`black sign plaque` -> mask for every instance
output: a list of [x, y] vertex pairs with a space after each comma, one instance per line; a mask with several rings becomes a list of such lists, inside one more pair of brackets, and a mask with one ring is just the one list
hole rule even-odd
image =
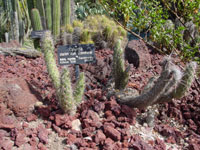
[[44, 36], [45, 30], [40, 30], [38, 31], [32, 31], [31, 34], [31, 38], [34, 39], [38, 39], [42, 38], [43, 34]]
[[71, 45], [59, 46], [58, 49], [57, 55], [58, 53], [58, 59], [59, 65], [79, 64], [90, 63], [96, 62], [95, 61], [95, 48], [93, 44], [73, 44], [75, 45]]

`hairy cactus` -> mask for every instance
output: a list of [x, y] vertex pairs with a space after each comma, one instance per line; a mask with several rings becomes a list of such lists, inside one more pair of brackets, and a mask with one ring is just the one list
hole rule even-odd
[[69, 115], [74, 115], [76, 111], [76, 107], [73, 95], [73, 91], [71, 86], [70, 73], [68, 69], [66, 68], [64, 69], [63, 70], [63, 71], [61, 75], [61, 83], [59, 97], [59, 103], [61, 107], [64, 111], [65, 112], [71, 114]]
[[84, 93], [85, 85], [85, 78], [84, 73], [80, 73], [78, 81], [77, 80], [75, 90], [73, 96], [74, 94], [74, 98], [75, 100], [77, 105], [79, 105], [81, 103], [82, 97]]
[[85, 85], [85, 77], [83, 73], [81, 73], [79, 79], [76, 84], [74, 92], [73, 93], [70, 77], [70, 73], [68, 69], [69, 68], [64, 68], [61, 74], [61, 77], [59, 71], [56, 65], [56, 62], [54, 56], [54, 49], [53, 40], [51, 36], [51, 32], [50, 31], [46, 31], [42, 39], [42, 49], [44, 53], [45, 60], [47, 68], [47, 70], [54, 86], [56, 90], [56, 93], [59, 103], [60, 106], [65, 113], [70, 113], [68, 114], [73, 115], [76, 113], [76, 109], [79, 104], [81, 103], [82, 97], [84, 93]]
[[46, 19], [46, 23], [47, 29], [51, 31], [52, 29], [52, 17], [51, 12], [52, 14], [51, 10], [52, 12], [51, 7], [51, 0], [45, 0], [45, 9]]
[[55, 40], [59, 37], [60, 33], [60, 25], [61, 13], [60, 4], [60, 0], [53, 0], [53, 28], [52, 32], [53, 30], [53, 35]]
[[125, 69], [124, 55], [123, 55], [124, 53], [122, 48], [121, 47], [121, 40], [118, 40], [116, 43], [114, 50], [113, 63], [113, 74], [115, 85], [115, 89], [121, 90], [125, 88], [128, 82], [129, 72], [128, 74], [128, 69]]
[[72, 23], [70, 22], [71, 10], [71, 0], [63, 0], [63, 25], [66, 26], [66, 25]]
[[62, 35], [62, 41], [63, 45], [71, 45], [73, 42], [73, 37], [71, 33], [64, 32]]
[[151, 79], [144, 90], [141, 94], [141, 95], [134, 97], [126, 97], [119, 94], [116, 94], [116, 98], [117, 97], [119, 102], [123, 104], [129, 105], [130, 107], [134, 107], [142, 109], [146, 108], [148, 106], [159, 103], [168, 102], [172, 100], [174, 98], [179, 98], [183, 97], [190, 87], [194, 78], [196, 70], [196, 66], [197, 66], [195, 62], [192, 62], [187, 65], [182, 77], [182, 73], [177, 66], [176, 66], [170, 61], [172, 60], [168, 58], [164, 60], [163, 65], [163, 69], [161, 74], [159, 78], [155, 81], [155, 79]]
[[45, 60], [47, 68], [47, 70], [51, 79], [56, 90], [57, 90], [57, 92], [60, 87], [60, 74], [58, 69], [56, 65], [56, 62], [54, 56], [54, 45], [52, 40], [51, 33], [50, 31], [46, 31], [43, 38], [42, 39], [42, 48], [44, 55]]
[[94, 43], [91, 38], [91, 34], [89, 30], [88, 29], [84, 29], [82, 32], [80, 39], [81, 40], [80, 43], [83, 44], [93, 44]]
[[32, 19], [32, 23], [33, 29], [34, 31], [43, 30], [43, 29], [40, 16], [38, 9], [34, 8], [35, 9], [32, 9], [31, 13]]

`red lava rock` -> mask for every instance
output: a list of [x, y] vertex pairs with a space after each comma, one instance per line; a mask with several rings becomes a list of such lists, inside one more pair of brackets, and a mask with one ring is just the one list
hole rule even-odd
[[141, 40], [132, 40], [131, 42], [130, 40], [126, 48], [125, 49], [125, 57], [128, 61], [129, 63], [135, 65], [133, 66], [142, 70], [144, 69], [148, 69], [151, 65], [151, 59], [148, 48], [147, 47], [145, 43]]
[[98, 144], [104, 142], [106, 138], [105, 134], [100, 130], [98, 130], [95, 136], [95, 139], [94, 140], [96, 144]]
[[41, 150], [47, 150], [47, 149], [44, 145], [43, 143], [39, 143], [38, 145], [38, 149]]
[[2, 148], [2, 150], [12, 150], [13, 146], [14, 146], [14, 142], [10, 141], [12, 140], [4, 139], [0, 139], [0, 148]]
[[55, 122], [56, 126], [62, 126], [66, 128], [71, 128], [72, 126], [71, 121], [68, 115], [66, 114], [63, 115], [57, 114], [55, 116]]
[[8, 79], [4, 78], [1, 78], [0, 81], [0, 98], [3, 99], [4, 102], [7, 103], [8, 107], [14, 112], [16, 116], [22, 117], [26, 116], [31, 113], [34, 107], [34, 105], [37, 100], [36, 96], [32, 94], [29, 88], [29, 86], [25, 80], [21, 78], [12, 78]]
[[171, 136], [167, 138], [166, 141], [168, 143], [175, 144], [176, 143], [176, 139], [175, 141], [174, 137]]
[[115, 141], [119, 141], [121, 139], [121, 135], [119, 131], [118, 131], [114, 128], [111, 126], [105, 126], [104, 124], [104, 132], [106, 136], [114, 140]]
[[51, 112], [51, 108], [49, 107], [39, 107], [37, 110], [37, 111], [41, 116], [45, 118], [49, 118]]
[[154, 146], [155, 150], [166, 150], [166, 146], [164, 142], [161, 140], [157, 138], [155, 142], [156, 145]]
[[27, 142], [26, 139], [26, 135], [24, 131], [18, 131], [16, 135], [15, 144], [16, 145], [19, 147]]
[[84, 128], [82, 131], [83, 136], [86, 136], [84, 137], [88, 136], [92, 136], [96, 128], [94, 127], [87, 127], [89, 128]]
[[36, 137], [32, 137], [34, 138], [31, 138], [29, 142], [32, 147], [37, 147], [38, 143], [39, 143], [39, 139]]
[[41, 142], [45, 144], [49, 143], [48, 142], [48, 135], [49, 133], [47, 129], [41, 125], [39, 125], [37, 131], [38, 129], [38, 137]]
[[3, 129], [12, 129], [18, 126], [16, 125], [18, 124], [16, 118], [14, 116], [6, 115], [1, 113], [0, 116], [0, 128]]
[[113, 150], [115, 145], [114, 146], [114, 141], [112, 139], [108, 138], [105, 140], [105, 142], [103, 148], [105, 150], [111, 150], [112, 149]]
[[105, 108], [105, 103], [97, 101], [95, 101], [94, 106], [94, 110], [97, 112], [103, 111]]
[[130, 107], [126, 105], [122, 105], [121, 111], [122, 111], [127, 117], [132, 119], [132, 118], [136, 117], [136, 113], [133, 108]]
[[61, 128], [60, 128], [54, 124], [53, 123], [53, 128], [60, 136], [61, 130]]
[[34, 114], [32, 114], [28, 115], [29, 116], [25, 119], [29, 122], [34, 121], [36, 121], [38, 117]]
[[70, 134], [67, 135], [66, 143], [70, 145], [75, 143], [77, 138], [76, 135]]

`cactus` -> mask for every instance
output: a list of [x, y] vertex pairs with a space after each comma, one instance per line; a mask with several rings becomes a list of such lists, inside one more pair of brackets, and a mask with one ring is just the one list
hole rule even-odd
[[53, 40], [51, 36], [51, 32], [50, 31], [46, 31], [42, 39], [42, 49], [44, 53], [45, 60], [47, 68], [47, 70], [54, 86], [56, 90], [56, 95], [58, 99], [59, 104], [62, 109], [65, 113], [69, 113], [70, 115], [74, 115], [76, 112], [77, 107], [81, 102], [84, 91], [85, 85], [85, 77], [83, 73], [81, 73], [79, 79], [76, 84], [75, 89], [75, 90], [73, 93], [70, 77], [70, 73], [68, 69], [69, 68], [64, 68], [61, 74], [61, 77], [58, 69], [59, 68], [57, 68], [55, 59], [53, 53], [54, 55], [54, 49]]
[[62, 35], [62, 39], [63, 45], [71, 45], [73, 42], [73, 37], [71, 33], [64, 32]]
[[74, 29], [76, 27], [82, 28], [81, 29], [85, 26], [84, 25], [81, 21], [77, 20], [75, 20], [73, 21], [73, 25]]
[[153, 105], [159, 103], [168, 102], [172, 100], [174, 98], [179, 98], [183, 97], [190, 87], [194, 79], [196, 67], [197, 66], [195, 62], [192, 62], [188, 64], [184, 72], [184, 74], [182, 77], [182, 73], [177, 66], [176, 66], [170, 61], [172, 60], [168, 58], [164, 60], [163, 65], [163, 69], [161, 74], [159, 78], [153, 83], [155, 79], [154, 78], [151, 82], [150, 80], [149, 83], [141, 94], [141, 95], [134, 97], [129, 97], [123, 96], [118, 93], [116, 95], [117, 98], [120, 103], [128, 105], [131, 107], [136, 107], [142, 109], [146, 108], [148, 106]]
[[53, 28], [52, 32], [53, 30], [53, 34], [55, 41], [60, 35], [60, 25], [61, 13], [60, 4], [60, 0], [53, 0]]
[[74, 44], [78, 44], [80, 42], [81, 30], [79, 27], [75, 27], [74, 29], [73, 36], [73, 42]]
[[32, 8], [31, 14], [32, 22], [33, 30], [38, 31], [39, 30], [43, 30], [43, 29], [40, 16], [38, 9], [34, 8], [33, 10]]
[[61, 107], [64, 111], [65, 113], [69, 113], [70, 115], [74, 115], [76, 111], [76, 106], [73, 95], [73, 91], [71, 85], [70, 74], [68, 69], [66, 68], [65, 70], [64, 68], [61, 76], [61, 83], [59, 97], [60, 95], [59, 102], [59, 103]]
[[66, 28], [65, 26], [66, 30], [66, 32], [71, 33], [75, 32], [74, 31], [74, 29], [71, 24], [66, 24]]
[[19, 24], [17, 11], [15, 11], [14, 14], [14, 22], [13, 27], [14, 31], [13, 35], [14, 33], [14, 40], [18, 41], [19, 43]]
[[51, 31], [52, 29], [52, 17], [51, 13], [52, 15], [51, 8], [51, 0], [45, 0], [45, 8], [46, 22], [47, 29]]
[[71, 24], [70, 20], [71, 12], [71, 0], [63, 0], [63, 25], [66, 26], [67, 24]]
[[80, 73], [78, 81], [77, 80], [75, 90], [73, 96], [74, 94], [74, 98], [75, 100], [77, 105], [79, 105], [81, 103], [82, 97], [84, 93], [85, 85], [85, 78], [84, 73]]
[[118, 40], [116, 43], [114, 50], [113, 63], [113, 75], [115, 83], [115, 89], [121, 90], [125, 88], [128, 82], [128, 76], [129, 78], [128, 69], [125, 69], [125, 64], [124, 60], [123, 49], [121, 47], [121, 40]]
[[37, 0], [36, 6], [39, 11], [41, 17], [43, 28], [46, 29], [46, 20], [45, 15], [44, 4], [43, 0]]
[[47, 70], [52, 81], [54, 86], [57, 92], [60, 87], [60, 74], [58, 69], [56, 65], [56, 62], [54, 56], [54, 47], [53, 42], [51, 37], [51, 33], [50, 31], [46, 31], [43, 38], [42, 39], [42, 48], [44, 55], [45, 60], [47, 68]]

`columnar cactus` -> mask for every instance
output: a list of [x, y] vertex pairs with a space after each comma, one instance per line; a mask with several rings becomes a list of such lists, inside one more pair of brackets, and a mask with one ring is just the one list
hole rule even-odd
[[46, 20], [45, 13], [44, 4], [43, 0], [37, 0], [37, 8], [39, 11], [41, 17], [43, 28], [46, 29]]
[[38, 9], [34, 8], [33, 10], [32, 8], [31, 14], [32, 22], [33, 30], [38, 31], [39, 30], [43, 30], [43, 29], [40, 16]]
[[72, 23], [70, 22], [71, 10], [71, 0], [63, 0], [63, 25], [66, 26], [66, 25]]
[[128, 69], [125, 68], [124, 55], [123, 49], [121, 47], [121, 40], [118, 40], [116, 43], [114, 50], [113, 63], [113, 76], [115, 84], [115, 89], [121, 90], [125, 88], [128, 82], [129, 72], [128, 74]]
[[52, 29], [52, 17], [51, 13], [52, 15], [51, 8], [51, 0], [45, 0], [45, 8], [46, 22], [47, 29], [51, 31]]
[[127, 97], [123, 95], [117, 94], [116, 95], [117, 98], [120, 103], [128, 105], [131, 107], [134, 107], [142, 109], [146, 108], [148, 106], [159, 103], [168, 102], [172, 100], [174, 98], [179, 98], [183, 97], [190, 87], [194, 78], [196, 69], [197, 66], [195, 62], [192, 62], [187, 65], [183, 75], [182, 77], [182, 73], [177, 66], [174, 65], [169, 58], [168, 58], [164, 60], [163, 65], [163, 70], [159, 78], [153, 83], [155, 79], [151, 80], [148, 85], [142, 93], [141, 95], [133, 97]]
[[73, 92], [71, 84], [70, 75], [68, 68], [64, 68], [61, 74], [61, 77], [59, 71], [56, 65], [56, 62], [54, 56], [54, 49], [53, 40], [51, 36], [51, 32], [50, 31], [46, 31], [42, 39], [42, 49], [44, 53], [45, 61], [46, 62], [47, 70], [54, 86], [56, 90], [56, 93], [59, 103], [60, 106], [65, 113], [70, 113], [68, 114], [73, 115], [76, 113], [76, 109], [79, 104], [81, 103], [82, 97], [84, 93], [85, 85], [85, 78], [83, 73], [81, 73], [79, 79], [76, 84], [74, 92]]
[[60, 25], [61, 13], [60, 4], [60, 0], [53, 0], [53, 28], [52, 32], [53, 30], [53, 35], [55, 40], [59, 37], [60, 33]]

